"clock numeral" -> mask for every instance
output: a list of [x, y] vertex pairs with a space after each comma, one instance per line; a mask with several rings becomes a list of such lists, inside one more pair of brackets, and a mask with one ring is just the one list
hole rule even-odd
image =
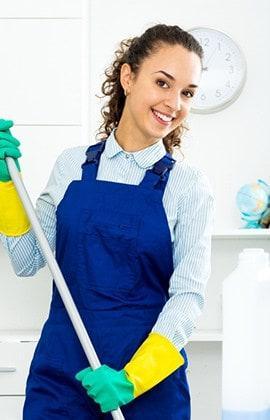
[[209, 45], [210, 39], [208, 38], [199, 38], [200, 40], [200, 44], [204, 47], [208, 47]]
[[212, 28], [200, 27], [194, 27], [191, 32], [199, 42], [204, 51], [203, 66], [203, 75], [202, 82], [195, 98], [195, 102], [192, 106], [193, 111], [197, 113], [211, 113], [222, 109], [230, 105], [238, 97], [240, 88], [245, 81], [246, 65], [246, 60], [237, 44], [230, 36]]

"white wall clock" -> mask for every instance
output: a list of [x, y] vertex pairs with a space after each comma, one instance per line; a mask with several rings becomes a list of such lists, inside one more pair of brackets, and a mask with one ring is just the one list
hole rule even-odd
[[198, 113], [211, 113], [220, 111], [233, 103], [239, 96], [245, 83], [247, 70], [246, 61], [243, 53], [238, 45], [231, 37], [224, 33], [215, 29], [200, 27], [196, 27], [188, 30], [200, 43], [204, 51], [203, 70], [199, 88], [193, 100], [192, 105], [191, 112]]

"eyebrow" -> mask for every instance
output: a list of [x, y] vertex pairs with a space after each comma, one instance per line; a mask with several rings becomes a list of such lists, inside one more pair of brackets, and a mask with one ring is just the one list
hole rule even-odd
[[[175, 81], [175, 78], [173, 76], [166, 72], [162, 70], [160, 70], [156, 72], [153, 73], [159, 73], [159, 72], [164, 74], [165, 76], [171, 80]], [[198, 85], [192, 84], [190, 84], [189, 87], [196, 88], [198, 87]]]

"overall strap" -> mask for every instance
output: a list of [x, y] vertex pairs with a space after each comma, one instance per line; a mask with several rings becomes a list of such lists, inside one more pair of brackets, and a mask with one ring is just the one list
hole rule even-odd
[[91, 146], [86, 150], [86, 160], [82, 166], [82, 167], [88, 163], [98, 163], [101, 155], [105, 147], [105, 141], [101, 141]]
[[[144, 188], [156, 189], [161, 191], [163, 195], [168, 179], [170, 170], [172, 169], [176, 161], [168, 151], [165, 156], [154, 164], [153, 168], [147, 170], [143, 179], [139, 185]], [[105, 147], [105, 141], [102, 141], [94, 145], [89, 146], [86, 152], [86, 161], [82, 164], [83, 174], [83, 178], [91, 176], [96, 178], [100, 157]], [[95, 165], [89, 165], [90, 163]]]
[[169, 176], [170, 171], [173, 167], [176, 161], [169, 152], [164, 157], [155, 163], [152, 169], [147, 170], [143, 179], [140, 184], [140, 186], [153, 189], [154, 188], [159, 190], [163, 193], [165, 189]]
[[[85, 154], [86, 154], [86, 158], [85, 162], [81, 165], [82, 171], [82, 179], [89, 178], [89, 177], [96, 178], [99, 163], [100, 157], [105, 147], [105, 141], [101, 141], [97, 143], [88, 147]], [[92, 165], [89, 164], [91, 163]]]

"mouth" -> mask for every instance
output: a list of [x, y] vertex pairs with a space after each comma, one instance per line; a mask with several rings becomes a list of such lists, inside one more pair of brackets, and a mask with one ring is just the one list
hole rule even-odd
[[152, 113], [156, 121], [160, 123], [161, 125], [166, 126], [170, 125], [171, 123], [175, 118], [167, 114], [162, 113], [156, 110], [151, 108]]

